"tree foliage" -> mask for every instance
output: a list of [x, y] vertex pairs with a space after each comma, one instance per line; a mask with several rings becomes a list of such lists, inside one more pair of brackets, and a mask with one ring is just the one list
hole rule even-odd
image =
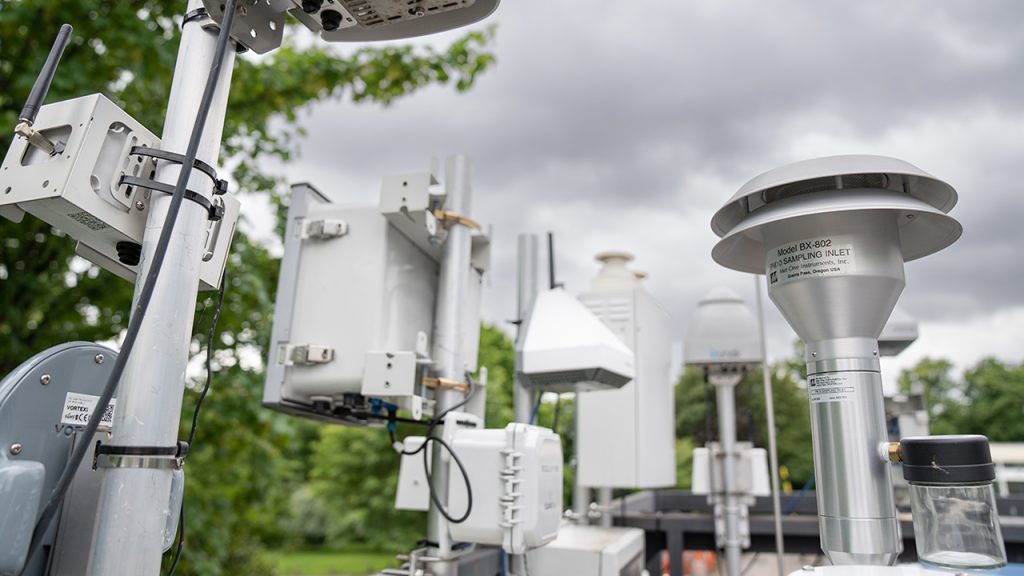
[[[259, 406], [263, 378], [261, 361], [269, 338], [278, 264], [265, 248], [238, 232], [227, 269], [228, 284], [216, 342], [214, 387], [203, 410], [195, 446], [188, 459], [186, 488], [187, 548], [179, 574], [265, 574], [271, 571], [259, 554], [265, 547], [285, 543], [288, 527], [279, 520], [288, 516], [291, 501], [307, 482], [306, 464], [331, 446], [324, 439], [314, 446], [322, 427], [268, 411]], [[467, 91], [495, 59], [485, 50], [491, 31], [470, 32], [443, 51], [398, 45], [361, 49], [343, 58], [327, 46], [287, 44], [268, 57], [240, 56], [236, 65], [220, 163], [233, 168], [234, 188], [244, 193], [269, 193], [283, 204], [279, 178], [260, 170], [261, 161], [270, 156], [286, 160], [297, 153], [302, 130], [296, 125], [299, 111], [327, 98], [386, 105], [427, 85], [440, 84]], [[184, 0], [138, 0], [126, 3], [96, 0], [0, 0], [0, 127], [0, 148], [7, 150], [19, 110], [62, 22], [76, 28], [49, 92], [48, 103], [100, 91], [157, 134], [161, 133], [166, 101], [176, 57]], [[73, 256], [74, 241], [31, 216], [16, 224], [0, 218], [0, 374], [5, 374], [37, 351], [67, 340], [114, 341], [126, 326], [132, 286]], [[193, 366], [201, 362], [214, 298], [203, 294], [197, 312]], [[200, 379], [190, 380], [182, 414], [182, 427], [189, 425]]]

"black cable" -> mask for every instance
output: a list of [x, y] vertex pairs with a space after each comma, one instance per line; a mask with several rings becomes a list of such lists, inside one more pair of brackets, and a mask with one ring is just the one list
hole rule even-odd
[[[463, 515], [458, 518], [453, 518], [440, 501], [435, 488], [428, 474], [427, 481], [430, 497], [441, 515], [452, 524], [459, 524], [467, 520], [472, 511], [473, 503], [472, 489], [468, 473], [461, 460], [449, 444], [440, 438], [433, 436], [427, 436], [423, 444], [424, 447], [432, 441], [441, 445], [449, 454], [458, 466], [463, 477], [467, 493], [467, 505], [466, 510]], [[428, 470], [429, 464], [429, 451], [424, 450], [423, 454], [424, 470]]]
[[210, 389], [212, 380], [212, 359], [215, 352], [215, 331], [223, 306], [225, 287], [227, 280], [225, 273], [221, 279], [218, 298], [207, 336], [207, 355], [205, 363], [206, 373], [206, 381], [198, 399], [194, 411], [190, 431], [187, 442], [190, 449], [192, 448], [195, 438], [200, 411]]
[[168, 572], [168, 576], [173, 576], [180, 561], [184, 545], [185, 535], [185, 508], [184, 497], [183, 495], [181, 506], [179, 513], [178, 536], [175, 553], [170, 567]]
[[[203, 403], [211, 387], [212, 379], [212, 359], [215, 352], [215, 338], [216, 328], [223, 305], [225, 289], [227, 281], [226, 274], [222, 274], [218, 298], [207, 336], [207, 352], [205, 364], [206, 370], [206, 381], [195, 406], [193, 414], [191, 427], [187, 443], [190, 451], [193, 446], [194, 440], [196, 434], [198, 419]], [[176, 548], [172, 562], [168, 572], [168, 576], [173, 576], [183, 551], [185, 538], [185, 498], [183, 493], [179, 514], [178, 533]]]
[[751, 557], [746, 566], [741, 570], [740, 576], [746, 576], [757, 560], [760, 552], [754, 552], [753, 556]]
[[[95, 435], [101, 419], [116, 390], [150, 304], [163, 264], [190, 175], [198, 153], [198, 149], [218, 82], [226, 48], [230, 39], [229, 33], [234, 16], [236, 0], [225, 0], [225, 8], [213, 61], [190, 138], [185, 156], [163, 225], [147, 274], [131, 317], [122, 348], [115, 361], [112, 371], [81, 436], [88, 439]], [[62, 472], [36, 524], [26, 558], [26, 566], [40, 547], [53, 519], [60, 507], [80, 464], [91, 448], [91, 442], [81, 442], [76, 446]]]
[[[469, 388], [467, 395], [463, 400], [449, 408], [433, 419], [428, 427], [424, 441], [419, 447], [411, 451], [407, 451], [403, 448], [396, 451], [403, 456], [411, 456], [423, 452], [424, 470], [428, 479], [427, 483], [430, 497], [440, 513], [445, 519], [454, 524], [463, 523], [471, 513], [473, 505], [472, 489], [468, 473], [461, 460], [449, 444], [442, 439], [434, 436], [434, 431], [438, 424], [441, 424], [448, 414], [466, 405], [473, 397], [477, 387], [470, 373], [466, 371], [465, 375]], [[426, 449], [430, 442], [437, 443], [446, 449], [459, 468], [464, 480], [467, 492], [467, 508], [464, 514], [458, 518], [453, 518], [440, 501], [433, 483], [429, 478], [429, 457], [430, 452]], [[397, 445], [397, 439], [395, 431], [392, 426], [388, 426], [389, 434], [393, 445]]]

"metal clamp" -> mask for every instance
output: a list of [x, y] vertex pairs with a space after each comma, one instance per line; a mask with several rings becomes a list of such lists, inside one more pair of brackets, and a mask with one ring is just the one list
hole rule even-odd
[[481, 226], [477, 221], [453, 211], [435, 210], [433, 214], [446, 228], [453, 224], [459, 224], [475, 230], [480, 230]]
[[[220, 204], [212, 202], [203, 195], [191, 190], [186, 189], [184, 192], [184, 198], [198, 204], [206, 210], [208, 214], [208, 219], [212, 221], [218, 221], [222, 219], [224, 214], [224, 206]], [[148, 179], [133, 176], [123, 175], [119, 181], [119, 185], [129, 185], [173, 195], [175, 191], [175, 187], [171, 185]]]
[[447, 389], [459, 391], [464, 393], [469, 391], [468, 385], [462, 381], [442, 378], [425, 377], [421, 381], [426, 387], [436, 389]]
[[185, 458], [188, 452], [188, 442], [179, 442], [174, 446], [163, 447], [159, 446], [127, 446], [107, 445], [97, 440], [95, 448], [92, 469], [96, 470], [100, 468], [127, 468], [169, 470], [178, 470], [183, 467]]
[[[185, 160], [185, 156], [181, 154], [145, 146], [135, 146], [130, 149], [129, 155], [149, 157], [177, 164], [184, 164]], [[214, 183], [213, 195], [222, 195], [228, 192], [228, 181], [219, 178], [216, 171], [212, 166], [202, 160], [196, 159], [194, 162], [194, 168], [207, 175]]]

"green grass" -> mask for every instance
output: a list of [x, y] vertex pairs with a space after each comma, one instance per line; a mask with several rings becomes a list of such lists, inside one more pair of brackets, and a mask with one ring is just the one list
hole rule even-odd
[[282, 576], [360, 576], [373, 573], [387, 567], [394, 567], [396, 563], [394, 554], [390, 553], [360, 552], [270, 552], [269, 556]]

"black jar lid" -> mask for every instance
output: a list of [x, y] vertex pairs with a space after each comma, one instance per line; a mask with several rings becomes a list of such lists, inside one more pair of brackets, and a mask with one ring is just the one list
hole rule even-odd
[[900, 442], [904, 477], [908, 482], [929, 484], [952, 485], [990, 482], [995, 479], [995, 470], [992, 460], [987, 437], [980, 435], [946, 435], [903, 438]]

